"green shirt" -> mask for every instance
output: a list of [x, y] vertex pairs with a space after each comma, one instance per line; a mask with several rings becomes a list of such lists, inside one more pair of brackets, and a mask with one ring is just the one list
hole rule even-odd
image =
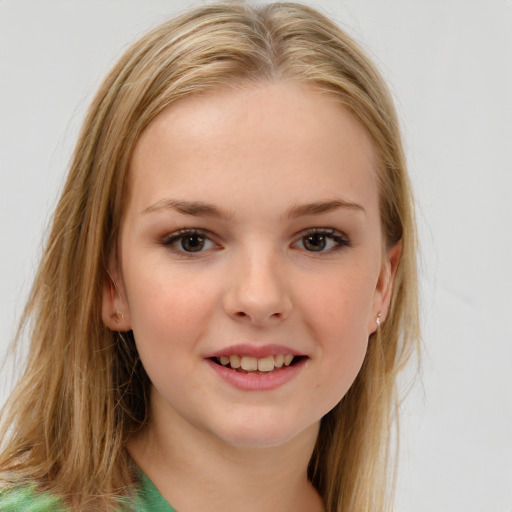
[[137, 499], [136, 512], [176, 512], [174, 508], [166, 501], [151, 481], [145, 474], [141, 472], [141, 484]]
[[[0, 512], [65, 512], [66, 508], [62, 503], [60, 499], [48, 493], [39, 493], [35, 491], [33, 487], [27, 486], [20, 488], [0, 491]], [[124, 509], [135, 512], [177, 512], [162, 496], [154, 485], [145, 474], [141, 472], [141, 483], [136, 493], [134, 505]]]

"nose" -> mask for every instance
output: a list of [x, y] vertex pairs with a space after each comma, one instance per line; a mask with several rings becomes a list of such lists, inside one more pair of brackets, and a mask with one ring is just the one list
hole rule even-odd
[[225, 295], [224, 306], [227, 314], [235, 320], [249, 323], [258, 326], [264, 326], [279, 323], [288, 317], [292, 308], [292, 304], [289, 287], [286, 281], [286, 272], [283, 266], [276, 257], [268, 252], [261, 251], [257, 254], [240, 256], [239, 260], [232, 266], [228, 280], [228, 287]]

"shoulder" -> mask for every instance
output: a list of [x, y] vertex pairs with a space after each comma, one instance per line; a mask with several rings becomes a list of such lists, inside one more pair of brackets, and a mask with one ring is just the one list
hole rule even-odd
[[[68, 512], [69, 510], [63, 503], [60, 498], [48, 492], [38, 492], [34, 484], [23, 484], [10, 487], [0, 484], [0, 512]], [[119, 505], [119, 510], [128, 511], [149, 512], [158, 510], [160, 512], [176, 512], [174, 508], [164, 499], [154, 485], [144, 473], [140, 472], [139, 478], [139, 482], [133, 486], [131, 497], [121, 501]]]
[[65, 512], [66, 509], [63, 505], [60, 499], [48, 493], [42, 492], [37, 492], [33, 486], [26, 485], [10, 488], [6, 487], [0, 488], [0, 512]]

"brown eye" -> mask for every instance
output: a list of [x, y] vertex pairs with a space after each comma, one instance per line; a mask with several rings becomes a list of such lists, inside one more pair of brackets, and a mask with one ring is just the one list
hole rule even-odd
[[169, 235], [162, 240], [162, 245], [174, 252], [182, 255], [206, 252], [214, 249], [218, 249], [219, 247], [216, 243], [212, 241], [208, 233], [193, 229], [183, 229]]
[[182, 237], [180, 245], [183, 250], [187, 252], [198, 252], [204, 249], [205, 243], [205, 239], [198, 235], [188, 235]]
[[330, 228], [312, 228], [314, 229], [305, 230], [293, 245], [293, 247], [309, 252], [324, 253], [331, 253], [352, 246], [352, 244], [345, 234], [337, 230]]
[[303, 237], [303, 245], [306, 250], [316, 252], [322, 251], [326, 248], [327, 244], [327, 240], [325, 235], [321, 234], [314, 234]]

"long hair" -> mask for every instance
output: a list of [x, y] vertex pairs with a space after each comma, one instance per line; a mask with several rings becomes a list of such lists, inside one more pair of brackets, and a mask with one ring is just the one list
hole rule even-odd
[[395, 109], [386, 85], [371, 62], [348, 35], [326, 17], [308, 7], [292, 3], [277, 3], [254, 8], [237, 0], [199, 7], [159, 26], [129, 48], [104, 81], [87, 114], [70, 166], [68, 178], [56, 209], [45, 251], [21, 323], [20, 333], [28, 333], [31, 342], [26, 367], [3, 411], [1, 429], [0, 478], [15, 483], [30, 481], [61, 496], [76, 510], [111, 510], [136, 481], [124, 443], [147, 422], [150, 382], [138, 358], [132, 334], [113, 333], [101, 320], [102, 287], [108, 277], [108, 262], [115, 250], [127, 194], [129, 161], [139, 135], [160, 112], [188, 95], [245, 83], [282, 80], [306, 83], [326, 92], [351, 111], [369, 133], [379, 158], [377, 173], [382, 229], [387, 246], [402, 245], [387, 322], [370, 337], [368, 351], [359, 375], [342, 401], [322, 419], [317, 443], [308, 469], [309, 477], [323, 498], [328, 512], [366, 511], [381, 512], [390, 501], [390, 437], [397, 413], [396, 376], [419, 342], [415, 225], [412, 199]]

